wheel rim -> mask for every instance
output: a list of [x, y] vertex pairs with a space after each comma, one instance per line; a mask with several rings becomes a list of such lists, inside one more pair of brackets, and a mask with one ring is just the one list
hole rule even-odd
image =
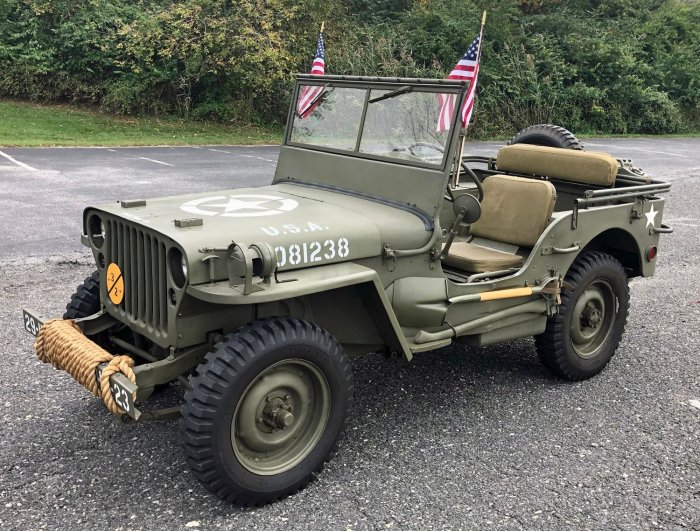
[[606, 280], [596, 280], [587, 286], [578, 299], [574, 307], [570, 327], [570, 333], [574, 350], [580, 358], [592, 358], [599, 354], [613, 330], [617, 315], [617, 300], [613, 288]]
[[309, 454], [320, 440], [327, 424], [330, 410], [330, 389], [326, 378], [317, 366], [305, 360], [289, 359], [275, 363], [263, 371], [249, 384], [239, 400], [234, 413], [231, 428], [231, 440], [235, 455], [241, 465], [255, 474], [264, 475], [278, 474], [293, 468]]

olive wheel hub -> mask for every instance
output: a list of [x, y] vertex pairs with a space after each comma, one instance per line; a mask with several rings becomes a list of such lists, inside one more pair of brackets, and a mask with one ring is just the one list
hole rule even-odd
[[616, 318], [616, 297], [610, 284], [604, 280], [597, 280], [587, 286], [581, 294], [574, 307], [571, 321], [570, 330], [573, 346], [577, 355], [583, 358], [589, 358], [597, 355], [613, 329]]
[[282, 398], [278, 397], [272, 398], [272, 395], [268, 395], [265, 399], [266, 404], [263, 410], [263, 416], [258, 419], [258, 423], [264, 423], [274, 430], [287, 428], [293, 424], [294, 420], [293, 409], [294, 407], [289, 394], [285, 394]]
[[581, 322], [586, 326], [592, 328], [596, 328], [600, 324], [603, 314], [601, 310], [591, 304], [586, 306], [581, 316]]
[[321, 438], [328, 420], [330, 408], [330, 391], [327, 381], [320, 369], [310, 362], [299, 359], [288, 359], [274, 364], [263, 371], [249, 384], [239, 400], [232, 420], [231, 439], [234, 452], [240, 464], [251, 472], [262, 475], [278, 474], [292, 468], [308, 455]]

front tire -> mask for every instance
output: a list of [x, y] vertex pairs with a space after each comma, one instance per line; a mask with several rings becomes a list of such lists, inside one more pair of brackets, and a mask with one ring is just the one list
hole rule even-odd
[[337, 444], [352, 400], [353, 381], [349, 362], [341, 347], [328, 332], [309, 322], [293, 318], [272, 318], [254, 322], [227, 336], [209, 353], [192, 378], [192, 389], [186, 392], [182, 413], [181, 431], [185, 457], [196, 476], [207, 489], [229, 502], [245, 505], [262, 504], [291, 494], [305, 486], [322, 467]]
[[[96, 270], [79, 285], [66, 306], [66, 310], [63, 315], [63, 320], [70, 320], [81, 319], [95, 314], [101, 310], [102, 306], [100, 296], [100, 281], [99, 272]], [[121, 349], [117, 349], [109, 339], [109, 334], [107, 330], [94, 335], [88, 336], [91, 340], [109, 352], [115, 355], [124, 353]]]
[[566, 280], [574, 290], [563, 289], [558, 315], [548, 320], [545, 332], [535, 338], [536, 349], [542, 362], [557, 376], [574, 381], [586, 379], [600, 372], [608, 364], [618, 347], [625, 327], [629, 305], [629, 291], [626, 274], [619, 261], [605, 253], [595, 251], [583, 254], [576, 259], [566, 276]]
[[66, 306], [66, 310], [63, 315], [63, 319], [74, 319], [83, 318], [97, 313], [101, 308], [99, 281], [99, 272], [96, 270], [79, 285]]

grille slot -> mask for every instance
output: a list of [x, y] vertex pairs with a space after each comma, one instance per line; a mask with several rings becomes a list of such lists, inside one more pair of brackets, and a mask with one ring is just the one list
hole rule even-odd
[[109, 245], [106, 251], [107, 262], [115, 262], [120, 268], [124, 277], [125, 290], [124, 299], [117, 307], [120, 314], [132, 322], [151, 329], [157, 334], [165, 336], [167, 332], [167, 283], [165, 263], [166, 259], [166, 245], [156, 235], [118, 219], [110, 219], [106, 221]]

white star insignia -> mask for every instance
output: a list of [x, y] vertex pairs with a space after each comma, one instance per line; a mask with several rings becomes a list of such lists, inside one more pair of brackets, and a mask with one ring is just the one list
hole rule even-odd
[[654, 227], [655, 223], [655, 218], [658, 213], [659, 212], [654, 210], [654, 205], [652, 204], [649, 212], [644, 214], [647, 220], [646, 223], [646, 227], [650, 227], [648, 226]]
[[265, 207], [259, 206], [262, 204], [267, 202], [267, 200], [249, 201], [244, 201], [233, 198], [230, 198], [227, 203], [210, 204], [205, 206], [212, 207], [216, 207], [223, 208], [225, 213], [241, 210], [265, 210]]

